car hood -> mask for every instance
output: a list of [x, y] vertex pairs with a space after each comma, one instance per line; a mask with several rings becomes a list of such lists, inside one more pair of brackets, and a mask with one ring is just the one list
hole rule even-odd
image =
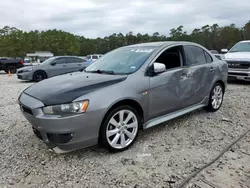
[[224, 56], [226, 60], [246, 60], [246, 61], [250, 60], [250, 52], [233, 52], [229, 53], [226, 53]]
[[72, 73], [58, 76], [47, 79], [37, 83], [24, 90], [24, 93], [33, 97], [41, 101], [46, 105], [52, 105], [68, 103], [72, 102], [75, 99], [83, 95], [114, 84], [124, 81], [128, 77], [125, 75], [118, 75], [96, 74], [92, 73], [76, 72], [77, 73]]
[[26, 70], [33, 69], [33, 67], [31, 66], [25, 66], [23, 67], [18, 69], [18, 71], [22, 70]]
[[[27, 65], [29, 66], [24, 66], [24, 67], [17, 69], [20, 70], [26, 70], [30, 69], [35, 70], [39, 68], [43, 67], [43, 65]], [[38, 66], [39, 66], [39, 67], [38, 68]]]

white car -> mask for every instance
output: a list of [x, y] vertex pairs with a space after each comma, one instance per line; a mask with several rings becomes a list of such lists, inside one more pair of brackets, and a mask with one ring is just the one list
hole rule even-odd
[[224, 60], [227, 61], [229, 70], [228, 71], [228, 77], [231, 78], [238, 80], [250, 81], [250, 40], [245, 40], [237, 43], [228, 51], [227, 49], [222, 49], [221, 52], [224, 52]]
[[87, 61], [88, 59], [91, 63], [95, 61], [101, 57], [103, 55], [101, 54], [89, 54], [91, 55], [87, 55]]

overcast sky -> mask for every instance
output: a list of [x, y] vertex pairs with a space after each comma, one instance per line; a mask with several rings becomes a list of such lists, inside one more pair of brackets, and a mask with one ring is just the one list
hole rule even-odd
[[161, 34], [168, 35], [171, 28], [175, 28], [182, 24], [189, 33], [196, 27], [200, 27], [207, 24], [219, 23], [219, 25], [224, 25], [234, 23], [238, 26], [245, 24], [250, 18], [250, 5], [249, 0], [143, 0], [55, 0], [7, 0], [9, 1], [0, 0], [0, 27], [7, 25], [28, 31], [36, 29], [40, 30], [51, 29], [59, 29], [92, 38], [101, 37], [120, 32], [124, 34], [130, 31], [137, 33], [147, 33], [151, 34], [157, 31]]

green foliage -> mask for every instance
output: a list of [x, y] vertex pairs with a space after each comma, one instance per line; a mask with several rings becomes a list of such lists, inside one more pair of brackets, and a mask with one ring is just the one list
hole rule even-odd
[[103, 54], [109, 51], [122, 46], [138, 43], [158, 41], [164, 41], [168, 40], [173, 41], [192, 41], [200, 44], [210, 49], [219, 50], [223, 48], [230, 48], [237, 42], [241, 40], [250, 40], [250, 20], [243, 28], [237, 28], [234, 23], [228, 26], [221, 27], [217, 24], [210, 25], [206, 25], [200, 28], [196, 28], [189, 34], [185, 31], [182, 25], [176, 28], [171, 29], [168, 37], [156, 32], [151, 35], [139, 33], [135, 35], [132, 31], [126, 34], [119, 33], [115, 33], [109, 36], [102, 38], [90, 39], [83, 36], [77, 36], [70, 33], [59, 30], [35, 31], [26, 32], [13, 27], [6, 26], [0, 30], [0, 56], [17, 57], [24, 57], [26, 53], [37, 51], [50, 51], [55, 55], [80, 55], [82, 56], [94, 53], [99, 53]]

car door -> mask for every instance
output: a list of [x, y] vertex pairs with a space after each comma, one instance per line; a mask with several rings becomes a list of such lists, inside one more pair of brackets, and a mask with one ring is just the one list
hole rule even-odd
[[209, 95], [211, 86], [213, 81], [213, 76], [215, 68], [213, 64], [213, 60], [211, 56], [202, 48], [198, 46], [192, 45], [185, 45], [184, 48], [187, 66], [190, 71], [191, 82], [192, 92], [190, 100], [188, 105], [193, 105], [202, 102], [205, 98], [205, 97]]
[[46, 71], [49, 77], [60, 75], [65, 73], [67, 66], [65, 57], [59, 57], [55, 59], [50, 63], [48, 65], [46, 68]]
[[74, 57], [67, 57], [67, 72], [70, 73], [68, 72], [73, 72], [78, 71], [83, 69], [87, 66], [86, 64], [86, 60], [80, 58]]
[[[173, 112], [181, 109], [181, 104], [185, 101], [189, 100], [191, 93], [191, 79], [187, 76], [188, 70], [183, 67], [183, 53], [182, 46], [176, 46], [172, 48], [166, 49], [154, 62], [162, 63], [166, 65], [166, 71], [162, 73], [149, 77], [150, 82], [149, 99], [149, 118], [153, 118], [159, 116]], [[173, 48], [177, 48], [176, 49], [180, 55], [180, 64], [175, 66], [168, 67], [168, 64], [170, 64], [173, 62], [165, 61], [164, 63], [164, 58], [160, 58], [164, 53], [169, 50], [173, 50]], [[167, 55], [165, 59], [168, 59]]]
[[76, 65], [77, 69], [76, 67], [77, 71], [80, 70], [84, 69], [89, 65], [86, 59], [84, 59], [76, 57], [75, 60]]

